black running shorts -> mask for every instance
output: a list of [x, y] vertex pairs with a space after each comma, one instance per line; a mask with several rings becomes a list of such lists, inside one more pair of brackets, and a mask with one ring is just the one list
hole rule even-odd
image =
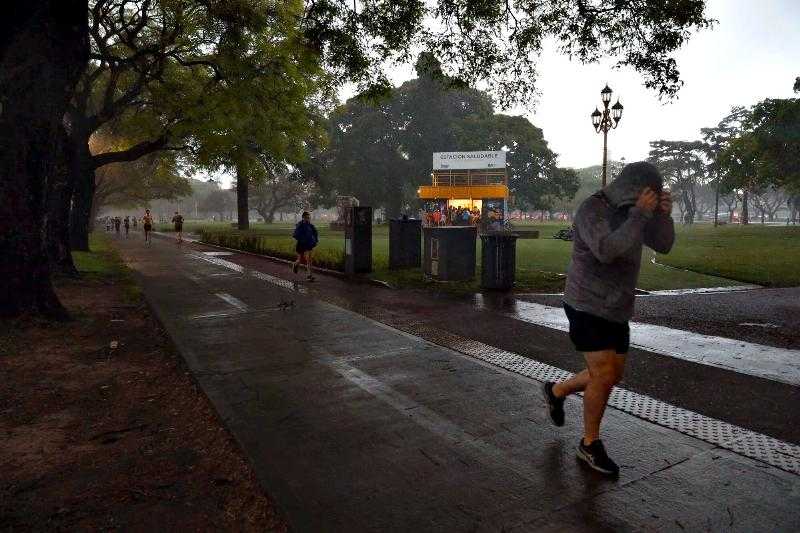
[[617, 354], [625, 354], [629, 351], [630, 335], [628, 322], [623, 323], [615, 322], [584, 312], [575, 309], [565, 303], [564, 307], [569, 323], [569, 337], [579, 352], [592, 352], [610, 349], [614, 349]]

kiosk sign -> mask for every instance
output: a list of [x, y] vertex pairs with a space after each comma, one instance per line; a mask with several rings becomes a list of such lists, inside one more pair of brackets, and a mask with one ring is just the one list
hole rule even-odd
[[455, 170], [478, 169], [506, 169], [506, 151], [475, 151], [473, 152], [438, 152], [433, 154], [433, 170]]

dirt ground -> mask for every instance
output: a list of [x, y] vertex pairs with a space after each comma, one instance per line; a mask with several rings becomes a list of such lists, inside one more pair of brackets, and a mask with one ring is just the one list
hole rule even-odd
[[59, 283], [59, 294], [75, 319], [66, 323], [29, 321], [4, 324], [0, 339], [0, 530], [96, 530], [119, 529], [139, 531], [266, 530], [283, 531], [287, 528], [260, 487], [235, 442], [221, 424], [209, 402], [187, 374], [183, 364], [140, 299], [130, 297], [130, 281], [92, 278]]

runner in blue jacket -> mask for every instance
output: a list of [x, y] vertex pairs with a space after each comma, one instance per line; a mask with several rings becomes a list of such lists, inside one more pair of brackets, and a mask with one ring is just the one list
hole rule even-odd
[[292, 237], [297, 241], [296, 247], [297, 259], [292, 265], [293, 272], [297, 274], [300, 264], [304, 262], [306, 264], [308, 273], [307, 277], [308, 281], [314, 281], [314, 277], [312, 274], [312, 252], [318, 243], [318, 233], [316, 228], [310, 221], [310, 214], [307, 212], [303, 212], [302, 219], [296, 226]]

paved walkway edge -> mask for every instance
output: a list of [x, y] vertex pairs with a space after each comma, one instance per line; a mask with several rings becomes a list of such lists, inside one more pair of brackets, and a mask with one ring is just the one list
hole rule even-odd
[[[278, 519], [285, 524], [290, 524], [289, 513], [283, 508], [277, 498], [273, 497], [275, 492], [281, 492], [281, 499], [284, 503], [288, 500], [298, 507], [302, 504], [293, 499], [290, 491], [284, 489], [279, 479], [268, 476], [253, 462], [252, 457], [243, 441], [239, 437], [237, 432], [233, 431], [228, 422], [230, 414], [222, 411], [225, 406], [216, 401], [208, 395], [206, 389], [189, 358], [192, 350], [183, 344], [179, 338], [171, 333], [167, 325], [166, 318], [159, 309], [152, 301], [145, 290], [141, 272], [135, 269], [130, 269], [138, 286], [142, 288], [142, 297], [151, 315], [165, 334], [171, 347], [180, 357], [180, 361], [187, 374], [198, 389], [206, 398], [228, 435], [235, 444], [242, 457], [246, 460], [248, 465], [253, 471], [263, 492], [272, 503], [273, 509]], [[295, 525], [299, 525], [296, 517], [294, 518]]]

